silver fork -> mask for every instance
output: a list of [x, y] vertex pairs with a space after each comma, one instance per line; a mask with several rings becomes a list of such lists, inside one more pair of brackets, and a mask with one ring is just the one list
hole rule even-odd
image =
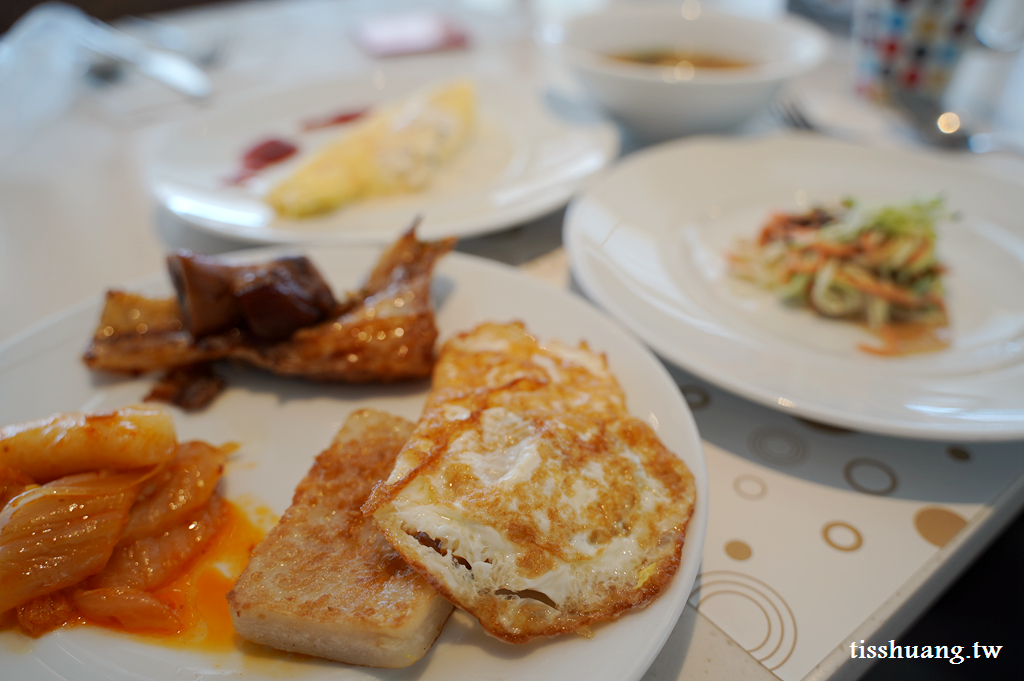
[[780, 98], [773, 103], [773, 110], [785, 125], [793, 129], [820, 132], [819, 128], [807, 118], [799, 104], [794, 99]]

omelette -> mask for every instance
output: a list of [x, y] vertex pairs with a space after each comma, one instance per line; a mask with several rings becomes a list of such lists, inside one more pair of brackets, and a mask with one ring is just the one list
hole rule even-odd
[[320, 151], [291, 175], [270, 190], [264, 199], [282, 216], [300, 218], [328, 212], [359, 199], [421, 190], [427, 186], [440, 168], [463, 147], [474, 126], [476, 111], [475, 85], [471, 80], [462, 79], [420, 90], [405, 99], [375, 111]]
[[578, 630], [649, 603], [667, 588], [679, 565], [686, 527], [695, 503], [694, 478], [683, 461], [666, 448], [649, 425], [627, 412], [624, 394], [604, 359], [584, 344], [575, 347], [556, 342], [541, 345], [521, 323], [487, 323], [450, 339], [441, 350], [424, 412], [386, 482], [379, 484], [363, 507], [404, 560], [419, 571], [444, 596], [476, 617], [489, 634], [512, 643]]

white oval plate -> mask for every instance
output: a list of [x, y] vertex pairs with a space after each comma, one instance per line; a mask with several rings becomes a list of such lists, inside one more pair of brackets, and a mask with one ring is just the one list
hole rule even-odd
[[[859, 430], [923, 439], [1002, 440], [1024, 436], [1024, 189], [933, 153], [861, 147], [814, 135], [788, 134], [763, 138], [694, 138], [648, 149], [625, 160], [571, 204], [566, 216], [565, 239], [573, 271], [583, 289], [666, 359], [741, 396], [793, 414]], [[941, 193], [963, 219], [940, 226], [938, 256], [951, 268], [945, 281], [953, 338], [951, 347], [941, 352], [894, 358], [876, 357], [855, 349], [859, 342], [875, 340], [856, 325], [823, 319], [803, 310], [786, 308], [770, 293], [730, 278], [725, 255], [738, 238], [754, 237], [772, 210], [791, 210], [848, 196], [868, 201], [900, 201]]]
[[[562, 208], [585, 179], [605, 167], [618, 155], [619, 137], [615, 127], [583, 110], [556, 115], [544, 100], [537, 82], [517, 75], [478, 75], [478, 125], [467, 145], [443, 168], [425, 190], [411, 194], [368, 199], [351, 204], [328, 214], [301, 219], [277, 217], [261, 197], [319, 148], [342, 133], [343, 125], [302, 133], [302, 123], [308, 119], [358, 109], [402, 97], [427, 82], [441, 82], [448, 79], [404, 69], [369, 73], [264, 96], [236, 107], [211, 113], [170, 130], [144, 161], [149, 189], [159, 203], [192, 225], [224, 237], [252, 243], [291, 244], [390, 244], [418, 214], [424, 219], [417, 233], [429, 240], [451, 235], [465, 237], [500, 230]], [[233, 187], [226, 181], [240, 169], [243, 153], [255, 144], [270, 137], [289, 139], [299, 145], [299, 153], [282, 163], [267, 168], [243, 185]]]
[[[435, 284], [441, 340], [486, 320], [522, 320], [540, 340], [588, 341], [591, 348], [605, 353], [627, 396], [630, 411], [653, 424], [663, 442], [686, 462], [696, 478], [697, 504], [688, 529], [681, 565], [668, 591], [648, 607], [595, 628], [592, 640], [572, 634], [515, 647], [488, 636], [473, 618], [457, 610], [424, 660], [404, 670], [375, 670], [296, 656], [254, 656], [243, 653], [215, 654], [168, 648], [96, 628], [83, 627], [54, 631], [35, 641], [16, 631], [0, 631], [0, 667], [3, 678], [88, 681], [138, 679], [173, 681], [229, 676], [253, 681], [285, 678], [297, 680], [410, 679], [446, 681], [471, 678], [531, 681], [538, 678], [636, 681], [652, 663], [684, 607], [699, 566], [707, 517], [707, 483], [700, 440], [690, 411], [664, 366], [641, 344], [583, 299], [490, 261], [453, 252], [439, 263]], [[243, 368], [223, 367], [230, 387], [206, 411], [194, 414], [173, 411], [180, 439], [241, 442], [240, 455], [228, 466], [223, 483], [227, 498], [258, 500], [279, 514], [288, 506], [295, 487], [351, 411], [370, 406], [418, 420], [429, 385], [426, 381], [405, 385], [356, 387], [286, 379]], [[147, 392], [154, 378], [124, 379], [89, 372], [79, 358], [98, 321], [101, 300], [97, 297], [0, 346], [0, 413], [4, 425], [67, 410], [111, 408], [140, 400]], [[306, 250], [337, 291], [355, 289], [376, 258], [376, 248], [322, 248]], [[160, 276], [149, 288], [170, 290]]]

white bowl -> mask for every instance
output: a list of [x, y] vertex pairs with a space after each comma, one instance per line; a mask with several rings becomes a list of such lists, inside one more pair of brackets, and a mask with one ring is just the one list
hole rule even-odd
[[[766, 107], [784, 83], [811, 70], [825, 58], [830, 38], [821, 28], [796, 17], [762, 20], [712, 11], [690, 0], [681, 4], [614, 5], [596, 13], [578, 16], [544, 33], [596, 103], [640, 137], [655, 141], [689, 134], [727, 131], [744, 124]], [[736, 68], [700, 68], [684, 70], [613, 60], [607, 55], [661, 49], [680, 49], [727, 58], [750, 64]]]

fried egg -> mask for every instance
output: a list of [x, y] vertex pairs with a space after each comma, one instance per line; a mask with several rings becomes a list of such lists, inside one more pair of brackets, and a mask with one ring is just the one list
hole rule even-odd
[[448, 340], [441, 351], [425, 410], [388, 479], [376, 488], [364, 508], [401, 556], [453, 603], [477, 617], [486, 631], [499, 638], [514, 643], [575, 630], [649, 603], [667, 587], [678, 567], [686, 528], [695, 500], [694, 480], [686, 465], [663, 445], [649, 425], [628, 413], [624, 395], [604, 358], [583, 344], [573, 347], [555, 341], [542, 345], [519, 323], [488, 323]]

